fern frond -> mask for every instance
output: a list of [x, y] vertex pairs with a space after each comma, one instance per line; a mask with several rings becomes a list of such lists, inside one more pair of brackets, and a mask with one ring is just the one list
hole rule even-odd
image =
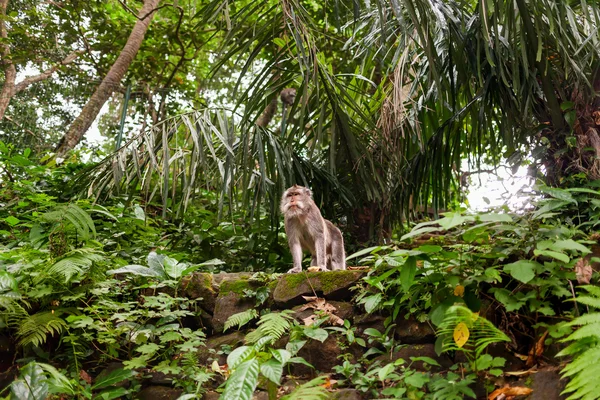
[[[497, 328], [488, 320], [474, 313], [466, 307], [457, 305], [449, 308], [446, 312], [444, 319], [439, 328], [438, 333], [443, 339], [443, 351], [458, 350], [469, 353], [474, 349], [476, 358], [484, 351], [487, 346], [493, 343], [504, 341], [510, 342], [509, 337], [503, 332]], [[458, 324], [464, 323], [468, 329], [469, 335], [467, 342], [468, 347], [459, 347], [454, 340], [454, 332]]]
[[66, 205], [60, 205], [54, 208], [53, 210], [42, 215], [42, 219], [47, 222], [57, 223], [62, 222], [66, 219], [71, 223], [77, 232], [78, 235], [83, 239], [87, 239], [95, 237], [96, 233], [95, 226], [93, 221], [89, 214], [73, 203]]
[[[558, 356], [575, 355], [573, 361], [566, 365], [561, 372], [562, 376], [571, 378], [567, 384], [563, 393], [573, 393], [566, 399], [581, 399], [588, 400], [600, 399], [600, 382], [597, 378], [600, 373], [600, 365], [598, 361], [600, 357], [600, 312], [596, 312], [583, 315], [571, 321], [568, 325], [577, 325], [581, 326], [563, 341], [574, 341], [570, 345], [557, 354]], [[589, 285], [581, 287], [591, 295], [577, 296], [576, 301], [580, 303], [596, 307], [600, 304], [600, 288]]]
[[243, 326], [259, 316], [259, 312], [253, 308], [248, 310], [238, 313], [231, 315], [227, 320], [224, 325], [224, 331], [225, 331], [234, 326], [237, 325], [239, 330]]
[[597, 360], [600, 359], [600, 345], [593, 348], [590, 348], [583, 352], [570, 363], [562, 370], [563, 377], [573, 377], [567, 384], [563, 393], [568, 393], [573, 392], [567, 399], [596, 399], [600, 398], [600, 382], [597, 378], [600, 373], [600, 365]]
[[600, 313], [589, 313], [580, 316], [567, 323], [566, 326], [570, 326], [583, 325], [600, 323]]
[[318, 377], [298, 387], [291, 393], [287, 395], [282, 397], [281, 400], [324, 400], [329, 398], [329, 394], [323, 386], [325, 383], [325, 377]]
[[256, 343], [260, 338], [268, 336], [272, 337], [274, 341], [279, 339], [284, 333], [290, 329], [293, 318], [289, 313], [284, 311], [280, 313], [275, 313], [275, 312], [263, 315], [259, 320], [257, 329], [246, 336], [246, 341], [249, 343]]
[[47, 311], [34, 314], [22, 320], [17, 332], [20, 346], [25, 346], [31, 344], [35, 346], [39, 346], [45, 342], [48, 334], [60, 334], [67, 326], [66, 322], [51, 311]]
[[[74, 250], [64, 255], [60, 260], [55, 263], [48, 269], [47, 274], [51, 276], [54, 275], [63, 276], [65, 283], [68, 283], [74, 275], [81, 275], [85, 272], [87, 272], [94, 262], [98, 262], [103, 260], [103, 255], [93, 248], [83, 248]], [[41, 275], [39, 280], [41, 280], [45, 277]]]

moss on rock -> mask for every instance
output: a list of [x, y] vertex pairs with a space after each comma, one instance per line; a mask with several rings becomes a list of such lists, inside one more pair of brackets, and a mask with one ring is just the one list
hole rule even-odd
[[304, 295], [313, 295], [313, 290], [321, 293], [326, 296], [348, 289], [351, 285], [362, 277], [363, 273], [356, 271], [328, 271], [322, 272], [287, 274], [281, 276], [273, 294], [274, 302], [281, 303], [285, 303]]
[[248, 279], [244, 277], [237, 280], [227, 281], [222, 282], [219, 291], [219, 295], [224, 295], [232, 292], [240, 295], [244, 295], [244, 290], [253, 288], [253, 286]]

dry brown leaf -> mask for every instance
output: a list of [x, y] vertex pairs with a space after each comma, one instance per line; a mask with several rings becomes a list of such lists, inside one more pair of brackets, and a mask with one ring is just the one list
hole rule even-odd
[[333, 387], [338, 381], [334, 379], [331, 379], [330, 376], [326, 376], [325, 379], [325, 383], [321, 385], [323, 387], [328, 390], [331, 390]]
[[579, 284], [589, 284], [591, 280], [593, 272], [592, 266], [588, 263], [586, 259], [582, 258], [576, 263], [574, 268], [576, 273], [577, 280]]
[[347, 266], [347, 270], [370, 270], [370, 267], [368, 266]]
[[[313, 296], [303, 296], [304, 299], [309, 302], [298, 309], [299, 312], [304, 311], [308, 309], [312, 309], [321, 311], [327, 314], [329, 323], [335, 325], [343, 325], [344, 321], [339, 317], [334, 314], [336, 307], [327, 302], [325, 299]], [[316, 315], [312, 315], [303, 319], [305, 326], [310, 326], [314, 323], [316, 319]]]
[[518, 358], [523, 361], [525, 361], [529, 358], [527, 357], [529, 356], [521, 354], [517, 353], [514, 353], [514, 355]]
[[312, 267], [308, 267], [307, 270], [309, 272], [317, 272], [321, 271], [320, 267], [316, 266], [310, 266]]
[[343, 326], [344, 324], [344, 320], [343, 320], [339, 317], [333, 314], [330, 314], [329, 317], [329, 322], [334, 325], [336, 325]]
[[488, 400], [499, 400], [498, 397], [502, 395], [507, 396], [514, 396], [527, 395], [532, 394], [533, 390], [527, 387], [507, 387], [502, 388], [498, 389], [493, 392], [488, 396]]
[[80, 376], [86, 383], [90, 384], [92, 383], [92, 379], [90, 375], [84, 370], [80, 370]]
[[526, 363], [526, 366], [531, 367], [535, 364], [538, 358], [542, 356], [545, 349], [544, 342], [548, 335], [548, 331], [545, 331], [544, 333], [536, 343], [530, 350]]
[[300, 308], [298, 311], [303, 311], [310, 308], [317, 310], [323, 311], [327, 313], [334, 313], [337, 309], [323, 298], [315, 297], [303, 296], [304, 299], [309, 302]]
[[510, 376], [524, 376], [532, 374], [537, 373], [537, 370], [535, 369], [528, 369], [530, 370], [516, 371], [504, 372], [503, 375]]

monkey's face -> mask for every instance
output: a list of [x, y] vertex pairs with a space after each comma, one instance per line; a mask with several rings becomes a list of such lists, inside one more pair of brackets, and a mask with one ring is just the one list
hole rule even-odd
[[285, 105], [290, 106], [294, 104], [296, 95], [296, 89], [294, 88], [287, 88], [283, 90], [282, 89], [280, 96], [281, 100]]
[[309, 189], [295, 184], [294, 186], [285, 191], [282, 197], [281, 204], [281, 212], [287, 217], [297, 217], [307, 212], [310, 207], [312, 193]]

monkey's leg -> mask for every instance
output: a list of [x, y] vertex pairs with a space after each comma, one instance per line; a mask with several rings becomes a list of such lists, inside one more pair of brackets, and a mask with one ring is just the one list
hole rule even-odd
[[302, 271], [302, 258], [303, 254], [301, 245], [299, 241], [290, 241], [289, 244], [292, 255], [293, 261], [293, 268], [287, 271], [289, 273], [297, 273]]
[[316, 256], [314, 254], [311, 259], [311, 261], [310, 266], [313, 267], [315, 266], [319, 266], [317, 260]]
[[345, 257], [345, 253], [344, 248], [343, 241], [335, 241], [332, 243], [331, 266], [331, 270], [346, 270]]
[[317, 238], [315, 245], [315, 248], [317, 264], [321, 271], [327, 271], [327, 261], [326, 252], [325, 239], [323, 238]]

